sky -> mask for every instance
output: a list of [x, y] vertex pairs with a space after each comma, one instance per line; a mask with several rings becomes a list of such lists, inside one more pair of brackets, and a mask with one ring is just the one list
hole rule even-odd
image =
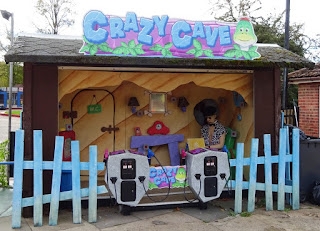
[[[167, 15], [172, 19], [182, 19], [196, 21], [214, 21], [214, 17], [211, 13], [211, 5], [214, 0], [163, 0], [159, 1], [145, 0], [92, 0], [88, 1], [80, 0], [74, 0], [75, 4], [73, 9], [76, 13], [74, 16], [75, 24], [69, 28], [61, 30], [59, 34], [63, 35], [80, 36], [83, 34], [82, 24], [83, 18], [88, 11], [93, 10], [99, 10], [108, 15], [114, 15], [124, 17], [127, 12], [135, 12], [139, 18], [144, 17], [150, 18], [155, 15]], [[32, 34], [36, 33], [36, 28], [33, 24], [42, 20], [37, 16], [35, 7], [37, 0], [2, 0], [0, 4], [0, 10], [5, 10], [14, 13], [14, 32], [15, 36], [23, 33]], [[316, 17], [319, 13], [320, 4], [320, 0], [291, 0], [291, 6], [290, 23], [304, 23], [304, 33], [309, 36], [313, 37], [320, 33], [320, 27], [317, 23]], [[259, 14], [266, 17], [269, 13], [285, 11], [286, 6], [286, 0], [261, 0], [262, 4], [262, 9]], [[6, 34], [6, 30], [10, 30], [11, 23], [0, 16], [0, 37], [1, 41], [5, 41]]]

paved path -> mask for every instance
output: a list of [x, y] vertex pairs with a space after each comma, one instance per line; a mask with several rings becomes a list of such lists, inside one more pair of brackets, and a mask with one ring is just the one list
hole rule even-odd
[[[260, 231], [278, 231], [295, 230], [299, 231], [310, 230], [320, 230], [320, 207], [309, 204], [301, 204], [301, 210], [271, 211], [265, 211], [265, 208], [257, 208], [252, 214], [234, 215], [230, 209], [230, 201], [232, 205], [234, 200], [225, 202], [223, 201], [214, 201], [207, 210], [199, 210], [198, 208], [164, 209], [132, 212], [130, 216], [124, 216], [120, 214], [116, 207], [102, 207], [98, 208], [98, 218], [97, 223], [88, 223], [88, 209], [82, 209], [82, 224], [72, 224], [72, 210], [68, 209], [59, 211], [58, 226], [48, 226], [48, 214], [43, 216], [43, 227], [33, 227], [33, 218], [23, 218], [20, 230], [49, 231], [61, 230], [70, 231], [164, 231], [168, 230], [175, 231], [195, 230], [200, 231], [212, 230], [223, 231]], [[0, 217], [0, 230], [3, 231], [11, 230], [11, 215], [4, 217]]]
[[[0, 143], [8, 139], [8, 116], [4, 116], [0, 115]], [[14, 131], [20, 128], [20, 118], [18, 117], [12, 117], [11, 122], [11, 131]]]

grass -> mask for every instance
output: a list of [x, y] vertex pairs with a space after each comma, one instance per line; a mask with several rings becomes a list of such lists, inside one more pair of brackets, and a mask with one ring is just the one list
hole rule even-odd
[[253, 213], [247, 212], [243, 212], [239, 215], [242, 217], [250, 217], [252, 214]]
[[290, 209], [292, 208], [286, 208], [285, 207], [284, 212], [288, 212], [287, 213], [292, 210]]
[[[22, 111], [17, 111], [13, 110], [12, 113], [12, 115], [20, 115], [20, 112]], [[6, 110], [5, 114], [9, 114], [8, 110], [7, 112]]]
[[[253, 214], [249, 212], [243, 212], [239, 214], [241, 215], [239, 216], [244, 217], [249, 217]], [[235, 217], [237, 214], [233, 211], [229, 211], [229, 214], [227, 215]]]
[[229, 214], [229, 216], [231, 216], [235, 217], [237, 215], [234, 211], [230, 211]]

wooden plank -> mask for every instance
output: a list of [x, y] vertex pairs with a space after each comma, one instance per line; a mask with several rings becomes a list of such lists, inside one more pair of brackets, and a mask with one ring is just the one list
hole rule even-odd
[[299, 135], [299, 129], [295, 129], [297, 128], [293, 129], [292, 142], [292, 146], [293, 154], [292, 152], [293, 157], [292, 170], [292, 207], [295, 211], [295, 209], [299, 209], [299, 204], [300, 200], [299, 195], [299, 181], [300, 183], [299, 176], [300, 172], [299, 159], [300, 143], [299, 145], [300, 140]]
[[80, 184], [80, 158], [79, 145], [79, 141], [71, 141], [71, 145], [72, 171], [72, 192], [73, 196], [72, 200], [73, 204], [73, 223], [76, 224], [80, 224], [81, 222], [81, 205]]
[[272, 211], [273, 209], [273, 202], [272, 183], [272, 174], [271, 155], [271, 135], [269, 134], [265, 134], [264, 137], [264, 147], [265, 161], [264, 165], [265, 173], [265, 190], [266, 210], [268, 211]]
[[[60, 201], [69, 200], [73, 198], [73, 192], [71, 191], [66, 191], [64, 192], [60, 192]], [[33, 197], [29, 197], [27, 198], [23, 198], [22, 201], [22, 207], [25, 207], [32, 206], [34, 201]], [[97, 187], [97, 194], [101, 194], [108, 193], [108, 191], [104, 185], [102, 185]], [[47, 195], [43, 195], [43, 200], [42, 198], [43, 204], [50, 203], [51, 199], [51, 194], [45, 194]], [[89, 188], [82, 188], [80, 192], [81, 193], [81, 197], [88, 197], [89, 193]]]
[[[42, 165], [43, 170], [52, 170], [54, 165], [54, 162], [50, 161], [43, 161]], [[72, 170], [72, 164], [73, 163], [66, 161], [62, 163], [62, 170]], [[33, 161], [24, 161], [23, 165], [23, 169], [33, 169]], [[80, 162], [80, 170], [89, 170], [89, 163], [87, 162]], [[102, 162], [98, 162], [97, 165], [97, 170], [104, 170], [105, 165], [106, 164]]]
[[54, 159], [53, 170], [52, 182], [51, 195], [50, 209], [49, 218], [49, 225], [52, 226], [57, 225], [58, 218], [59, 204], [60, 189], [61, 183], [62, 160], [62, 158], [64, 141], [64, 137], [58, 136], [56, 136], [55, 141]]
[[20, 228], [21, 226], [22, 196], [23, 171], [23, 166], [24, 144], [24, 130], [17, 130], [15, 133], [15, 148], [14, 169], [14, 180], [13, 193], [12, 214], [12, 228]]
[[[279, 156], [277, 155], [273, 155], [275, 156], [271, 156], [271, 163], [278, 163], [279, 161]], [[263, 156], [261, 156], [257, 158], [257, 164], [264, 164], [265, 162], [265, 157]], [[247, 166], [250, 165], [250, 158], [244, 158], [243, 161], [243, 166]], [[289, 155], [285, 155], [285, 162], [292, 162], [292, 156], [290, 153]], [[229, 162], [230, 160], [230, 165], [231, 167], [236, 166], [236, 159], [230, 159]]]
[[[285, 184], [286, 184], [292, 180], [291, 175], [291, 164], [288, 162], [286, 162], [285, 165]], [[289, 133], [289, 127], [287, 126], [283, 127], [286, 129], [286, 155], [288, 155], [290, 154], [290, 150]], [[288, 193], [286, 193], [285, 196], [285, 201], [291, 205], [292, 205], [292, 194]]]
[[255, 200], [256, 190], [257, 170], [257, 163], [258, 151], [259, 139], [255, 139], [257, 138], [253, 139], [252, 138], [251, 151], [251, 160], [250, 169], [249, 182], [248, 201], [248, 212], [253, 212], [255, 207]]
[[34, 156], [34, 170], [33, 177], [34, 181], [33, 185], [34, 189], [34, 198], [33, 215], [34, 227], [42, 226], [43, 214], [43, 206], [42, 202], [43, 188], [43, 181], [42, 160], [42, 156], [43, 152], [42, 147], [43, 149], [42, 142], [42, 131], [40, 130], [34, 130], [33, 138]]
[[242, 143], [238, 143], [237, 146], [237, 154], [236, 161], [237, 159], [236, 170], [236, 176], [235, 195], [235, 205], [234, 212], [237, 213], [241, 213], [242, 211], [242, 190], [243, 172], [243, 162], [244, 148], [244, 144]]
[[285, 185], [285, 165], [286, 145], [286, 130], [285, 128], [281, 128], [280, 131], [279, 150], [279, 155], [278, 174], [278, 191], [277, 204], [278, 210], [279, 210], [283, 211], [285, 206], [285, 189], [284, 191]]
[[88, 222], [92, 223], [97, 221], [97, 146], [95, 145], [89, 147], [89, 151], [90, 157], [89, 155], [90, 160], [89, 165], [89, 197]]
[[[265, 183], [256, 183], [256, 190], [259, 191], [265, 191], [266, 188]], [[242, 185], [242, 189], [249, 189], [249, 182], [245, 181], [243, 181]], [[285, 192], [288, 193], [292, 193], [292, 186], [285, 185]], [[272, 192], [278, 192], [278, 185], [276, 184], [272, 184]], [[231, 184], [230, 186], [234, 189], [235, 189], [236, 183], [234, 180], [230, 182], [232, 183]]]

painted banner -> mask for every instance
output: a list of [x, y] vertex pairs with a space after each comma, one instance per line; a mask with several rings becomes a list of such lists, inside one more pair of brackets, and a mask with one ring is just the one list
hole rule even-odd
[[170, 183], [170, 187], [174, 188], [179, 187], [181, 187], [188, 186], [186, 182], [186, 176], [187, 178], [186, 171], [186, 167], [185, 165], [183, 166], [166, 166], [162, 168], [163, 167], [150, 167], [149, 189], [158, 188], [164, 188], [169, 187], [169, 181]]
[[136, 56], [157, 57], [207, 58], [218, 59], [242, 59], [251, 60], [260, 58], [256, 45], [257, 39], [253, 27], [249, 19], [244, 17], [240, 19], [238, 23], [215, 22], [202, 22], [198, 21], [194, 22], [182, 20], [169, 20], [168, 15], [160, 16], [153, 16], [152, 19], [144, 18], [138, 19], [135, 13], [130, 12], [123, 18], [113, 16], [105, 15], [100, 11], [94, 10], [88, 12], [85, 16], [83, 22], [83, 45], [79, 52], [88, 55]]

